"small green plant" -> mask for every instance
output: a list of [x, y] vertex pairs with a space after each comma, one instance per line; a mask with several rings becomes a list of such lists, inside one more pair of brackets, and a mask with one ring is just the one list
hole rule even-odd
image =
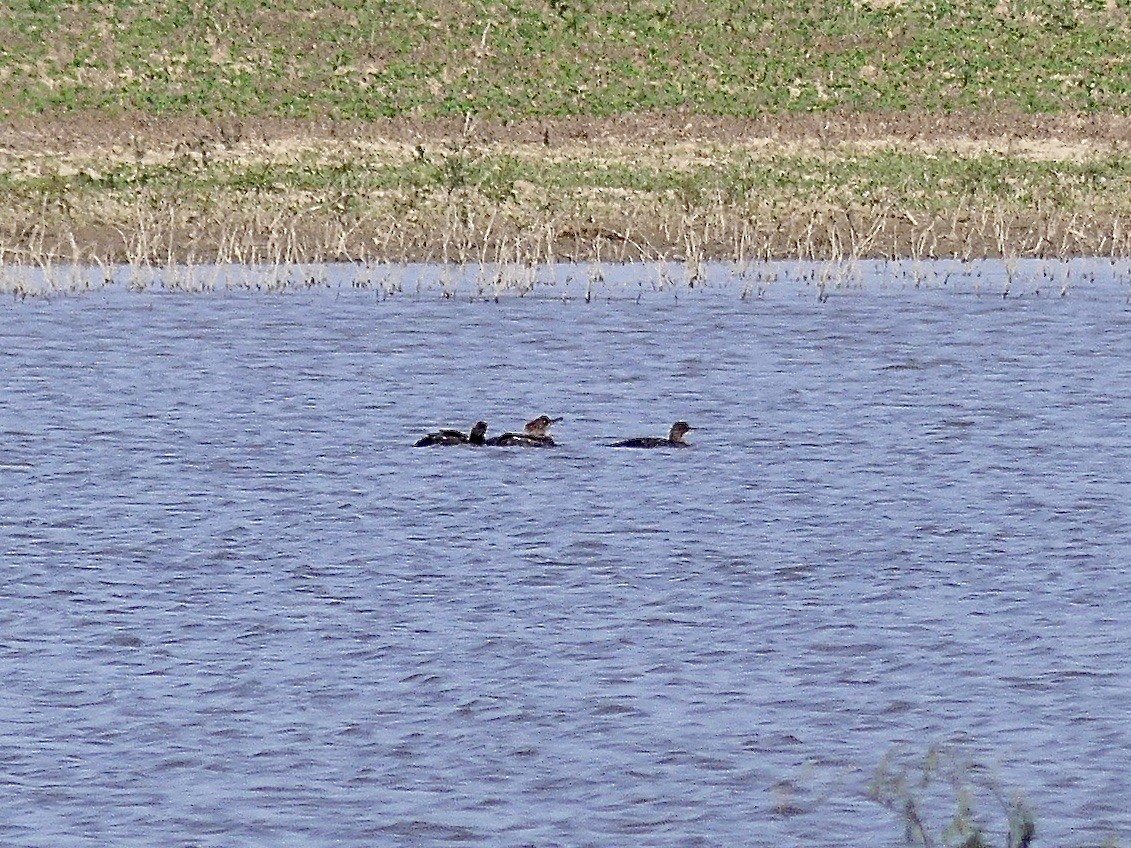
[[985, 769], [966, 760], [955, 750], [934, 746], [921, 761], [907, 760], [891, 754], [879, 765], [868, 791], [868, 797], [896, 815], [904, 825], [906, 843], [931, 848], [991, 848], [994, 844], [984, 807], [990, 803], [1001, 808], [1004, 814], [1005, 848], [1029, 848], [1036, 834], [1035, 818], [1021, 795], [1008, 798], [998, 783], [987, 774]]

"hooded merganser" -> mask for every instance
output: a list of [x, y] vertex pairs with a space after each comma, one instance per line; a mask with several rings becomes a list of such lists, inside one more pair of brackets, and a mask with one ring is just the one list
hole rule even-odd
[[449, 429], [444, 429], [427, 435], [416, 442], [413, 447], [422, 447], [442, 445], [446, 446], [451, 445], [469, 444], [474, 445], [485, 445], [485, 435], [488, 425], [481, 421], [475, 424], [468, 435], [460, 431]]
[[693, 429], [690, 425], [682, 421], [678, 421], [671, 428], [668, 438], [650, 437], [643, 437], [624, 440], [613, 444], [612, 447], [633, 448], [680, 447], [687, 447], [691, 446], [683, 439], [685, 434]]
[[556, 443], [548, 433], [549, 428], [562, 418], [550, 418], [544, 414], [525, 424], [524, 433], [505, 433], [499, 436], [486, 440], [486, 444], [492, 446], [515, 447], [555, 447]]

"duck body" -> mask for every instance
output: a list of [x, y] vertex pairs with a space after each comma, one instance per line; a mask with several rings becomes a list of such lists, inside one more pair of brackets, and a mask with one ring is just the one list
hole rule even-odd
[[485, 440], [488, 446], [505, 447], [553, 447], [557, 445], [550, 436], [529, 436], [525, 434], [513, 433], [503, 433], [505, 434]]
[[445, 429], [437, 432], [428, 434], [417, 441], [413, 447], [423, 447], [440, 445], [445, 446], [469, 443], [469, 435], [455, 430]]
[[488, 426], [485, 422], [477, 422], [468, 434], [452, 429], [442, 429], [424, 436], [415, 443], [414, 447], [448, 446], [457, 445], [471, 445], [480, 446], [486, 444], [485, 434]]
[[526, 424], [523, 433], [513, 433], [509, 432], [486, 440], [486, 445], [501, 447], [555, 447], [556, 443], [548, 433], [549, 428], [562, 418], [552, 418], [542, 415]]
[[667, 438], [655, 437], [642, 437], [632, 438], [613, 443], [611, 447], [644, 449], [651, 448], [685, 448], [691, 446], [684, 439], [684, 435], [693, 428], [685, 422], [680, 421], [675, 423], [672, 427]]
[[670, 439], [657, 437], [640, 437], [623, 440], [615, 443], [611, 446], [621, 448], [649, 448], [672, 447], [690, 447], [688, 443], [681, 441], [674, 441]]

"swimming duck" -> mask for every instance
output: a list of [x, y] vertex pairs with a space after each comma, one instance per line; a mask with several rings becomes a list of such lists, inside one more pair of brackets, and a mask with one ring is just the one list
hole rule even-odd
[[486, 444], [492, 446], [515, 447], [555, 447], [556, 443], [548, 433], [550, 427], [562, 419], [542, 415], [525, 424], [523, 433], [505, 433], [499, 436], [486, 440]]
[[683, 438], [685, 434], [693, 429], [689, 424], [683, 421], [678, 421], [671, 428], [667, 438], [651, 437], [642, 437], [629, 439], [614, 443], [612, 447], [633, 448], [680, 447], [687, 447], [691, 446]]
[[473, 426], [469, 434], [465, 434], [460, 431], [451, 429], [443, 429], [425, 436], [415, 443], [413, 447], [442, 446], [466, 444], [483, 446], [486, 442], [485, 435], [488, 425], [484, 422], [480, 421]]

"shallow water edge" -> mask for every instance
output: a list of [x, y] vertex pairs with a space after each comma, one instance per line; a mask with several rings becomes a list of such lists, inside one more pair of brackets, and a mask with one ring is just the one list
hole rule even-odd
[[758, 262], [661, 262], [520, 264], [338, 263], [264, 265], [211, 264], [131, 265], [0, 265], [0, 293], [22, 298], [78, 294], [101, 290], [200, 293], [223, 291], [285, 292], [323, 288], [369, 290], [381, 297], [431, 297], [482, 300], [526, 298], [594, 301], [673, 297], [737, 296], [740, 300], [809, 295], [821, 300], [852, 292], [933, 290], [991, 296], [1061, 296], [1098, 287], [1131, 295], [1131, 260], [1086, 257], [1066, 260], [1045, 259], [776, 261]]

